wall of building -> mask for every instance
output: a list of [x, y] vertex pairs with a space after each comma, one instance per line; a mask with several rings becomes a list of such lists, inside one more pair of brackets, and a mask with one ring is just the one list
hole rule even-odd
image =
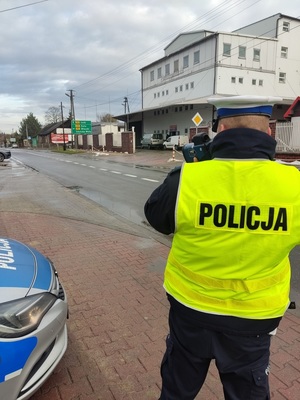
[[[143, 89], [142, 96], [143, 108], [162, 107], [177, 102], [191, 101], [209, 95], [213, 92], [215, 51], [215, 40], [213, 36], [212, 38], [182, 51], [182, 52], [174, 54], [167, 58], [162, 59], [146, 68], [142, 71], [142, 81]], [[199, 62], [194, 63], [194, 54], [199, 51]], [[188, 56], [188, 66], [184, 66], [184, 58]], [[170, 66], [170, 74], [166, 75], [166, 65]], [[178, 71], [174, 70], [174, 63], [178, 61]], [[152, 81], [151, 76], [155, 78]], [[159, 75], [160, 71], [162, 75]]]
[[154, 112], [148, 112], [144, 119], [144, 123], [145, 133], [163, 133], [166, 137], [169, 132], [170, 126], [175, 125], [177, 126], [177, 131], [182, 135], [187, 135], [191, 127], [195, 126], [192, 119], [198, 111], [203, 119], [202, 125], [211, 125], [212, 117], [212, 106], [207, 104], [203, 105], [198, 105], [194, 104], [190, 105], [174, 106], [170, 107], [168, 114], [154, 115]]
[[280, 15], [281, 14], [276, 14], [274, 15], [269, 17], [255, 23], [246, 26], [235, 31], [234, 32], [242, 34], [247, 34], [255, 36], [260, 36], [271, 37], [275, 38], [277, 33], [277, 21]]
[[181, 50], [181, 49], [191, 45], [196, 42], [198, 42], [204, 38], [214, 32], [209, 31], [206, 31], [202, 30], [202, 31], [189, 32], [183, 33], [177, 36], [165, 49], [165, 56], [169, 57], [171, 55]]
[[[298, 44], [299, 40], [299, 21], [285, 18], [280, 20], [278, 26], [278, 41], [276, 65], [276, 70], [275, 89], [278, 94], [284, 98], [292, 100], [299, 95], [300, 89], [300, 70], [299, 66], [300, 60], [300, 49]], [[289, 30], [288, 32], [283, 29], [283, 22], [289, 22]], [[285, 76], [284, 82], [279, 74], [284, 72]]]

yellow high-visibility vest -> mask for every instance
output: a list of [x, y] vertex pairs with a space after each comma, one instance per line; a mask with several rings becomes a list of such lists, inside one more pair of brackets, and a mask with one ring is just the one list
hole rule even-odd
[[277, 318], [283, 315], [289, 305], [290, 273], [289, 252], [300, 243], [300, 173], [296, 168], [279, 164], [268, 160], [213, 160], [197, 163], [185, 163], [182, 168], [178, 193], [175, 218], [176, 226], [172, 244], [165, 271], [164, 286], [167, 292], [180, 302], [193, 309], [209, 313], [255, 319]]

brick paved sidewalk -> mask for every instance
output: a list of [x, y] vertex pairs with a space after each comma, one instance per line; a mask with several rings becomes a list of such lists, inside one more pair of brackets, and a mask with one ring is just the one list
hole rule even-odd
[[[169, 243], [155, 240], [150, 233], [114, 217], [92, 202], [62, 187], [32, 171], [20, 168], [19, 174], [0, 173], [0, 235], [12, 237], [35, 247], [53, 260], [67, 293], [70, 307], [70, 318], [68, 322], [69, 342], [67, 352], [51, 377], [31, 399], [33, 400], [158, 400], [160, 383], [159, 366], [165, 346], [168, 306], [162, 286], [164, 264], [169, 250]], [[272, 400], [298, 400], [300, 391], [300, 320], [296, 312], [288, 311], [272, 344], [271, 376]], [[223, 400], [223, 395], [216, 368], [212, 365], [205, 387], [196, 399]]]

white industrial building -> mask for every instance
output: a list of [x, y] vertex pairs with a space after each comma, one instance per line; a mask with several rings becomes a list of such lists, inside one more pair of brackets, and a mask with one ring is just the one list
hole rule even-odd
[[300, 19], [281, 14], [277, 14], [232, 32], [195, 31], [180, 34], [165, 48], [163, 57], [141, 69], [141, 75], [142, 110], [135, 112], [115, 117], [127, 122], [129, 128], [134, 125], [138, 144], [144, 132], [151, 133], [162, 133], [166, 135], [177, 133], [189, 135], [190, 128], [195, 127], [192, 119], [198, 112], [202, 120], [200, 126], [211, 126], [214, 115], [213, 107], [207, 104], [207, 98], [215, 95], [219, 96], [234, 95], [262, 95], [279, 96], [284, 99], [284, 103], [274, 107], [273, 119], [282, 120], [285, 112], [300, 92], [300, 48], [298, 43], [300, 32]]

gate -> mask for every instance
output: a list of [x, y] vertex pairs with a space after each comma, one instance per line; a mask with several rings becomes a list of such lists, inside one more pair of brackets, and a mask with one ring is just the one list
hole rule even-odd
[[290, 121], [292, 122], [276, 123], [275, 139], [277, 143], [276, 151], [283, 153], [300, 152], [300, 121]]

